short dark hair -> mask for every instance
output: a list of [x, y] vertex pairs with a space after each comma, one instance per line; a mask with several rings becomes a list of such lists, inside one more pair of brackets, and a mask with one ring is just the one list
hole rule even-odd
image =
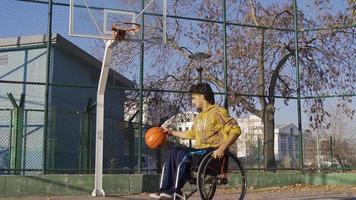
[[200, 94], [204, 95], [204, 97], [210, 104], [214, 104], [215, 103], [214, 94], [212, 89], [208, 83], [199, 83], [191, 86], [189, 92], [190, 90], [190, 93]]

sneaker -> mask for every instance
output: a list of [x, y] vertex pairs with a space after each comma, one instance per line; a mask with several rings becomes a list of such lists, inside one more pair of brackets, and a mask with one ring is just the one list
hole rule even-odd
[[151, 198], [156, 199], [160, 199], [161, 197], [160, 198], [160, 193], [158, 192], [154, 193], [152, 193], [148, 196]]
[[163, 199], [167, 200], [168, 199], [172, 199], [173, 196], [170, 194], [166, 193], [162, 192], [164, 193], [160, 193], [160, 199]]

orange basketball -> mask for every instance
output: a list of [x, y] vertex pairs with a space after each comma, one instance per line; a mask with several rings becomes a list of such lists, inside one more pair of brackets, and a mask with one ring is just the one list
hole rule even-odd
[[155, 149], [159, 147], [163, 144], [165, 143], [166, 139], [166, 134], [164, 133], [162, 128], [158, 127], [153, 127], [149, 129], [148, 129], [145, 135], [145, 141], [147, 146], [152, 149]]

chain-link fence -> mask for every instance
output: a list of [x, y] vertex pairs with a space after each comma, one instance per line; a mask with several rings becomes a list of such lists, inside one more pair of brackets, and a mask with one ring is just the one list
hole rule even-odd
[[[309, 169], [350, 170], [356, 167], [355, 145], [356, 73], [355, 2], [348, 0], [319, 1], [315, 0], [299, 1], [290, 0], [276, 1], [253, 0], [249, 1], [236, 0], [171, 1], [167, 0], [167, 45], [121, 42], [114, 49], [105, 102], [105, 123], [103, 168], [105, 173], [154, 173], [160, 170], [165, 159], [169, 146], [174, 144], [187, 145], [192, 142], [170, 138], [166, 146], [156, 150], [148, 149], [144, 142], [143, 135], [148, 128], [170, 122], [170, 128], [183, 131], [189, 129], [195, 115], [187, 91], [191, 84], [201, 81], [210, 83], [216, 95], [216, 103], [226, 107], [241, 127], [242, 134], [231, 148], [248, 169]], [[77, 173], [93, 173], [95, 162], [96, 94], [105, 44], [99, 39], [76, 38], [68, 36], [69, 0], [5, 0], [1, 6], [0, 64], [0, 174]], [[147, 1], [116, 1], [117, 10], [138, 12]], [[162, 23], [160, 13], [154, 13], [155, 6], [140, 19], [142, 23]], [[208, 55], [208, 59], [194, 59], [197, 53]], [[95, 3], [97, 11], [105, 7]], [[48, 42], [48, 35], [52, 35], [52, 41]], [[153, 34], [147, 30], [142, 35]]]

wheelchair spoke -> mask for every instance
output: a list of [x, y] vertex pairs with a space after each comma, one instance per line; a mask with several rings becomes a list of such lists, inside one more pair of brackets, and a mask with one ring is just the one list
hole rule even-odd
[[216, 196], [215, 199], [221, 199], [217, 196], [225, 194], [232, 194], [237, 195], [237, 199], [243, 199], [246, 191], [246, 177], [245, 172], [239, 160], [231, 153], [227, 152], [225, 157], [220, 160], [212, 159], [211, 154], [207, 154], [202, 160], [199, 166], [197, 177], [197, 183], [198, 189], [201, 199], [213, 199], [214, 195]]
[[[203, 170], [200, 171], [202, 172], [200, 175], [202, 176], [198, 176], [198, 185], [202, 186], [198, 188], [199, 193], [203, 194], [205, 200], [206, 199], [212, 199], [212, 198], [214, 195], [216, 189], [217, 181], [216, 174], [212, 173], [210, 169], [209, 169], [210, 167], [208, 163], [211, 161], [207, 160], [206, 162], [207, 163], [202, 166], [204, 166]], [[201, 164], [203, 164], [202, 162]], [[198, 173], [199, 174], [199, 170]], [[205, 164], [205, 161], [204, 162]], [[202, 184], [199, 184], [200, 183]]]
[[[203, 191], [205, 195], [205, 197], [208, 197], [207, 199], [211, 199], [209, 197], [213, 197], [214, 193], [215, 193], [216, 185], [216, 176], [209, 174], [207, 169], [205, 169], [202, 177], [204, 177], [203, 181], [202, 179]], [[206, 168], [208, 168], [208, 165], [206, 165]]]

